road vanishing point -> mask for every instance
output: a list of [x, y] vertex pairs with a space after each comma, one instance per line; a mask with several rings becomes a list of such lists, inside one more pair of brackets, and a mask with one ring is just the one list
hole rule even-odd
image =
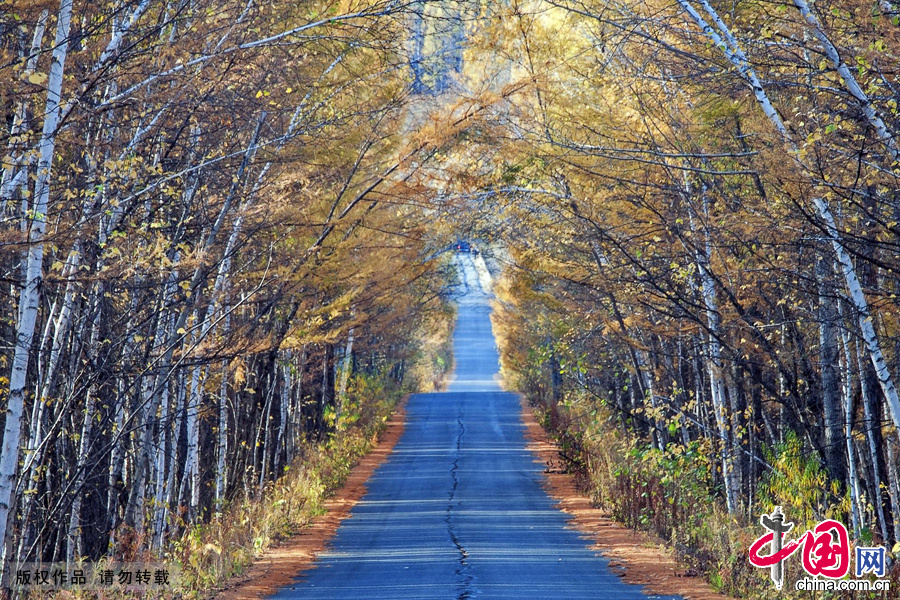
[[446, 392], [414, 395], [408, 401], [405, 430], [393, 452], [368, 481], [366, 494], [336, 532], [328, 550], [318, 555], [313, 568], [271, 597], [283, 600], [472, 600], [550, 600], [678, 598], [646, 595], [640, 586], [625, 583], [609, 569], [608, 560], [588, 548], [588, 542], [567, 524], [569, 519], [541, 487], [543, 466], [527, 448], [518, 395], [503, 391], [498, 381], [499, 359], [490, 321], [490, 296], [484, 289], [471, 255], [458, 254], [461, 283], [457, 297], [458, 318], [454, 336], [455, 376]]

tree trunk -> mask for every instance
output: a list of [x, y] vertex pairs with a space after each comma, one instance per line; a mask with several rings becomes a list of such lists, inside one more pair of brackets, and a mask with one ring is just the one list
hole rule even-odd
[[885, 144], [894, 163], [900, 158], [900, 154], [894, 133], [890, 131], [875, 109], [867, 95], [857, 81], [855, 75], [841, 57], [837, 49], [825, 33], [819, 21], [805, 0], [792, 0], [795, 5], [819, 42], [824, 53], [832, 63], [840, 77], [839, 81], [856, 101], [861, 110], [866, 121], [874, 130], [881, 141]]
[[[710, 268], [711, 248], [708, 231], [703, 230], [703, 248], [696, 251], [696, 260], [700, 282], [700, 294], [706, 310], [706, 318], [708, 334], [707, 347], [707, 370], [710, 386], [710, 394], [718, 436], [720, 440], [720, 458], [726, 498], [726, 504], [729, 514], [736, 514], [738, 507], [738, 487], [735, 469], [734, 451], [727, 410], [726, 390], [720, 337], [722, 332], [715, 281]], [[698, 216], [690, 209], [690, 226], [695, 235], [700, 235], [697, 222]], [[708, 208], [706, 191], [702, 189], [703, 215], [708, 219]], [[690, 186], [687, 186], [686, 195], [691, 196]]]
[[325, 342], [323, 352], [323, 368], [316, 427], [316, 436], [320, 439], [324, 438], [326, 431], [325, 415], [326, 409], [333, 406], [334, 400], [334, 345]]
[[123, 477], [122, 473], [124, 465], [126, 437], [122, 434], [126, 419], [126, 415], [129, 411], [129, 404], [121, 384], [117, 396], [118, 400], [109, 408], [116, 413], [115, 424], [111, 434], [120, 440], [114, 444], [111, 453], [107, 478], [107, 511], [109, 534], [108, 551], [112, 552], [115, 548], [116, 540], [116, 530], [118, 525], [119, 493], [120, 487]]
[[[849, 254], [844, 247], [842, 238], [828, 204], [821, 198], [814, 198], [813, 204], [835, 251], [845, 279], [850, 299], [857, 312], [868, 353], [887, 401], [895, 427], [900, 436], [900, 398], [882, 353], [867, 302]], [[689, 0], [676, 0], [736, 68], [740, 74], [749, 84], [762, 110], [778, 131], [791, 150], [790, 155], [795, 158], [805, 174], [815, 172], [796, 157], [800, 156], [796, 144], [738, 43], [724, 22], [706, 0], [701, 0], [701, 4], [712, 19], [720, 33], [713, 29], [692, 6]], [[895, 161], [899, 156], [893, 138], [871, 109], [867, 97], [856, 97], [869, 123], [878, 131], [880, 138], [886, 142]], [[844, 82], [853, 94], [859, 87], [851, 73], [847, 71], [849, 79]], [[795, 0], [795, 4], [800, 8], [803, 0]]]
[[900, 397], [886, 363], [874, 326], [873, 318], [850, 256], [844, 247], [831, 212], [822, 199], [813, 200], [819, 211], [845, 277], [849, 299], [857, 314], [860, 328], [869, 356], [880, 386], [888, 405], [896, 430], [896, 434], [900, 436]]
[[[892, 530], [894, 543], [900, 541], [900, 469], [898, 469], [898, 449], [896, 441], [892, 436], [885, 441], [886, 470], [888, 482], [888, 491], [891, 504]], [[887, 420], [888, 414], [883, 416]]]
[[[84, 557], [83, 533], [81, 529], [81, 517], [85, 471], [89, 460], [90, 443], [96, 404], [97, 387], [95, 381], [86, 392], [84, 413], [73, 476], [74, 480], [71, 487], [73, 495], [68, 531], [66, 560], [71, 565], [77, 554], [79, 558]], [[98, 285], [90, 302], [90, 315], [91, 331], [88, 355], [95, 360], [99, 358], [100, 348], [101, 299], [102, 286]]]
[[[228, 442], [228, 360], [223, 360], [221, 366], [222, 371], [219, 392], [218, 410], [217, 451], [217, 459], [214, 502], [216, 511], [221, 512], [224, 504], [227, 487], [227, 475], [226, 462]], [[225, 317], [223, 328], [226, 332], [230, 326], [230, 312]]]
[[854, 387], [852, 379], [853, 365], [853, 353], [850, 333], [843, 324], [845, 319], [841, 318], [841, 334], [843, 353], [842, 357], [843, 367], [843, 385], [842, 389], [845, 426], [845, 447], [847, 459], [849, 485], [851, 496], [851, 515], [854, 533], [854, 539], [859, 539], [861, 532], [862, 517], [861, 500], [861, 493], [859, 487], [859, 477], [853, 443], [853, 433], [854, 412], [853, 397]]
[[281, 370], [282, 378], [279, 402], [279, 424], [276, 437], [274, 450], [275, 454], [275, 459], [273, 463], [273, 467], [276, 473], [280, 472], [288, 459], [289, 453], [289, 431], [290, 425], [289, 421], [292, 384], [289, 359], [291, 355], [291, 351], [287, 351], [282, 359]]
[[3, 574], [0, 580], [0, 589], [8, 582], [8, 552], [15, 512], [14, 491], [16, 480], [30, 349], [40, 304], [44, 242], [50, 193], [50, 180], [59, 118], [64, 66], [67, 53], [73, 0], [62, 0], [59, 10], [55, 41], [48, 79], [48, 88], [43, 128], [39, 144], [39, 157], [36, 176], [32, 224], [29, 232], [25, 282], [19, 297], [19, 319], [17, 324], [4, 431], [2, 453], [0, 457], [0, 534], [4, 535], [0, 557], [3, 562]]
[[[24, 170], [20, 161], [27, 160], [24, 152], [16, 152], [15, 145], [11, 140], [7, 147], [7, 154], [13, 159], [6, 163], [2, 175], [2, 182], [0, 182], [0, 202], [12, 204], [16, 189], [27, 182], [27, 178], [20, 175]], [[44, 10], [40, 14], [35, 26], [30, 50], [20, 78], [25, 79], [34, 72], [41, 54], [40, 50], [48, 18], [48, 11]], [[9, 139], [12, 140], [21, 136], [28, 112], [27, 100], [22, 100], [17, 106], [9, 132]], [[22, 219], [26, 219], [26, 213], [22, 212]], [[12, 208], [7, 212], [13, 212]]]
[[819, 353], [825, 432], [825, 462], [831, 478], [845, 484], [847, 479], [844, 457], [844, 434], [842, 430], [842, 420], [840, 380], [838, 372], [838, 350], [836, 326], [837, 316], [833, 300], [828, 293], [827, 283], [831, 276], [830, 261], [820, 255], [816, 261], [816, 275], [819, 290], [818, 307], [819, 335]]
[[339, 416], [343, 407], [353, 363], [354, 328], [352, 326], [349, 331], [341, 367], [341, 371], [339, 383], [336, 395], [336, 406]]
[[885, 542], [888, 538], [887, 524], [883, 506], [883, 499], [881, 491], [881, 485], [884, 472], [882, 466], [879, 441], [876, 435], [876, 431], [880, 432], [880, 425], [879, 420], [881, 412], [880, 403], [877, 397], [877, 391], [869, 385], [865, 362], [861, 348], [857, 347], [857, 357], [860, 375], [862, 401], [864, 410], [865, 428], [872, 474], [872, 503], [875, 509], [882, 538]]
[[187, 441], [185, 468], [181, 488], [189, 487], [190, 491], [189, 504], [189, 521], [193, 522], [197, 518], [200, 501], [199, 431], [200, 426], [199, 419], [199, 413], [203, 397], [202, 389], [205, 376], [201, 373], [202, 369], [201, 365], [197, 364], [192, 369], [189, 400], [186, 407]]

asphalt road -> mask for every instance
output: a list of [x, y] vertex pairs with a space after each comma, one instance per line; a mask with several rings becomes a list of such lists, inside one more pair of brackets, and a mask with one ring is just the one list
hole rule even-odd
[[488, 300], [469, 255], [459, 255], [462, 278], [457, 326], [454, 338], [456, 372], [447, 392], [412, 396], [408, 404], [405, 431], [391, 456], [371, 477], [366, 495], [339, 528], [329, 551], [320, 554], [314, 568], [272, 597], [281, 599], [366, 600], [439, 599], [579, 600], [584, 599], [628, 600], [646, 598], [640, 587], [624, 583], [609, 571], [606, 560], [592, 552], [577, 532], [566, 527], [567, 518], [540, 487], [542, 467], [527, 450], [517, 396], [502, 391], [496, 379], [498, 355], [490, 325]]

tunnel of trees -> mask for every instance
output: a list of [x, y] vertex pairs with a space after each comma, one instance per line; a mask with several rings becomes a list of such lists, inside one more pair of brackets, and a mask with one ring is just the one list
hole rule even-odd
[[[658, 493], [710, 505], [743, 525], [781, 503], [807, 523], [828, 515], [846, 521], [855, 540], [892, 545], [900, 540], [900, 328], [897, 294], [900, 287], [900, 118], [900, 5], [890, 1], [541, 0], [515, 1], [4, 0], [0, 17], [2, 176], [0, 187], [0, 395], [4, 427], [0, 477], [0, 526], [5, 560], [60, 560], [163, 552], [195, 524], [215, 521], [232, 499], [258, 496], [311, 447], [372, 416], [372, 394], [398, 394], [428, 386], [440, 369], [434, 336], [450, 319], [448, 246], [459, 237], [477, 239], [497, 277], [495, 321], [506, 382], [537, 403], [547, 420], [591, 460], [592, 444], [610, 432], [642, 462], [697, 485], [691, 493], [657, 476]], [[650, 521], [667, 536], [688, 512], [636, 500], [622, 516]]]

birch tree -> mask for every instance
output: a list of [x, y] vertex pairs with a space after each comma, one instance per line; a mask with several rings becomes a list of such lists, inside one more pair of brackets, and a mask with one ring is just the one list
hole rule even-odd
[[39, 147], [33, 207], [31, 211], [24, 285], [19, 295], [19, 319], [17, 324], [4, 430], [2, 454], [0, 458], [0, 530], [4, 536], [2, 559], [7, 566], [10, 523], [13, 519], [15, 507], [13, 493], [19, 459], [21, 431], [31, 343], [37, 321], [43, 272], [42, 267], [50, 192], [51, 177], [60, 112], [64, 71], [69, 42], [69, 31], [72, 13], [72, 0], [62, 0], [58, 13], [53, 55], [48, 78], [44, 122]]

